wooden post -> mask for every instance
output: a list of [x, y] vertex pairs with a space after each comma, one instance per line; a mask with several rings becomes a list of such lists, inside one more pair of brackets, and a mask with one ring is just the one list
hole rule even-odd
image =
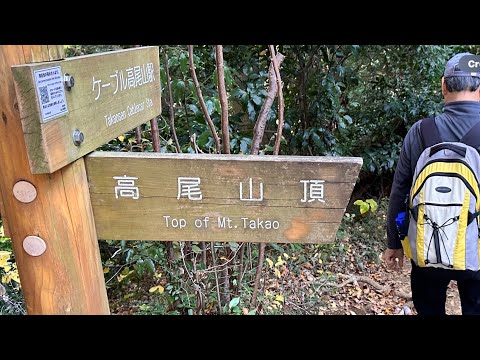
[[4, 211], [2, 215], [8, 219], [9, 230], [12, 240], [28, 314], [109, 314], [109, 308], [89, 193], [84, 162], [82, 158], [51, 174], [33, 175], [30, 169], [13, 81], [11, 66], [31, 62], [55, 60], [64, 56], [63, 46], [16, 46], [0, 46], [0, 165], [0, 188]]

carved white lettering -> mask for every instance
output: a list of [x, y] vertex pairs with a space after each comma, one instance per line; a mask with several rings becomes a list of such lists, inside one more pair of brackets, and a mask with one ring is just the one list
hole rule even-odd
[[246, 229], [256, 230], [265, 229], [273, 229], [277, 230], [280, 226], [279, 221], [275, 220], [264, 220], [259, 218], [253, 219], [251, 219], [247, 217], [242, 217], [241, 219], [243, 223], [243, 228]]
[[126, 119], [127, 115], [125, 110], [114, 114], [109, 114], [104, 116], [105, 118], [105, 122], [107, 127], [111, 126], [117, 123]]
[[172, 228], [179, 228], [181, 229], [186, 227], [186, 219], [182, 218], [172, 218], [172, 217], [168, 215], [164, 215], [163, 217], [165, 220], [165, 224], [168, 229], [171, 225]]
[[202, 227], [206, 228], [208, 227], [209, 217], [207, 216], [202, 219], [199, 218], [195, 219], [194, 224], [196, 228], [202, 228]]
[[132, 104], [127, 106], [128, 114], [128, 116], [132, 116], [144, 110], [145, 108], [144, 104], [146, 103], [144, 102], [138, 103], [140, 104], [134, 103]]
[[220, 228], [233, 228], [232, 221], [233, 220], [228, 217], [218, 217], [218, 222], [217, 226]]

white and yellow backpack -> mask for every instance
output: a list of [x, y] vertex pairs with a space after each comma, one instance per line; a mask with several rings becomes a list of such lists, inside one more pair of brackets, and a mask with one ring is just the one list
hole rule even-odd
[[442, 142], [433, 118], [422, 120], [420, 129], [425, 147], [417, 162], [408, 201], [408, 211], [409, 215], [408, 234], [402, 241], [405, 254], [421, 267], [435, 267], [459, 270], [480, 270], [480, 263], [479, 231], [480, 199], [479, 181], [480, 169], [480, 156], [477, 149], [480, 144], [480, 122], [473, 127], [459, 142]]

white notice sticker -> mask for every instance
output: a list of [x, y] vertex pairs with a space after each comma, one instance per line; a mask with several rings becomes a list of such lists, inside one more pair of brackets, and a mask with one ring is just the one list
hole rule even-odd
[[34, 71], [34, 75], [37, 93], [39, 101], [43, 123], [51, 120], [56, 117], [69, 113], [68, 112], [62, 73], [61, 68], [62, 67], [58, 66]]

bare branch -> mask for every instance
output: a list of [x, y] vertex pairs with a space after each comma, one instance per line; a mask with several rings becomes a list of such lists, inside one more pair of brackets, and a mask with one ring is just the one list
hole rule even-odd
[[[363, 282], [368, 284], [374, 288], [378, 291], [383, 294], [387, 294], [390, 289], [388, 286], [383, 286], [378, 283], [372, 279], [368, 277], [364, 276], [359, 276], [349, 275], [348, 279], [339, 284], [333, 283], [326, 283], [325, 285], [334, 287], [341, 288], [351, 283]], [[407, 293], [401, 290], [396, 290], [394, 294], [396, 296], [404, 298], [408, 300], [412, 298], [412, 293]]]
[[136, 142], [140, 149], [140, 151], [143, 151], [142, 138], [142, 134], [141, 125], [138, 125], [135, 130], [136, 138]]
[[159, 131], [157, 119], [156, 117], [150, 120], [151, 126], [151, 133], [153, 145], [154, 152], [160, 152], [161, 149], [159, 135]]
[[278, 119], [277, 138], [275, 144], [274, 155], [278, 155], [281, 141], [283, 128], [284, 118], [284, 103], [282, 85], [280, 73], [279, 69], [279, 65], [276, 58], [274, 46], [273, 45], [269, 45], [271, 55], [271, 59], [275, 72], [278, 91], [278, 110], [279, 114]]
[[[169, 99], [168, 101], [170, 118], [170, 127], [175, 144], [175, 148], [177, 153], [181, 153], [181, 151], [176, 132], [174, 115], [173, 98], [171, 86], [171, 81], [169, 69], [168, 59], [168, 55], [166, 51], [163, 51], [164, 55], [165, 66], [166, 74], [166, 82]], [[173, 242], [166, 242], [166, 252], [169, 263], [173, 262]]]
[[172, 133], [173, 138], [175, 143], [175, 146], [177, 153], [181, 153], [181, 149], [178, 140], [176, 132], [175, 123], [174, 113], [173, 102], [173, 98], [171, 86], [171, 81], [168, 62], [168, 56], [166, 52], [164, 52], [164, 56], [166, 73], [166, 78], [167, 88], [169, 96], [169, 103], [170, 121], [170, 125]]
[[[266, 98], [264, 103], [260, 111], [254, 128], [254, 132], [252, 141], [251, 154], [256, 155], [258, 154], [261, 142], [263, 137], [266, 124], [268, 117], [269, 112], [271, 108], [278, 89], [278, 85], [276, 79], [276, 75], [273, 63], [271, 63], [269, 69], [269, 85]], [[278, 67], [282, 63], [285, 57], [282, 53], [277, 53], [276, 58]]]
[[202, 251], [202, 260], [203, 268], [205, 269], [207, 267], [207, 263], [206, 248], [205, 242], [201, 242], [200, 245], [200, 247]]
[[[225, 266], [224, 266], [221, 272], [221, 289], [222, 287], [221, 295], [222, 307], [223, 307], [230, 302], [231, 297], [230, 296], [230, 284], [229, 267]], [[226, 250], [224, 246], [224, 255], [228, 257], [228, 255]]]
[[221, 122], [222, 126], [222, 137], [223, 153], [228, 154], [230, 153], [229, 130], [228, 107], [228, 102], [225, 84], [224, 72], [223, 49], [222, 45], [215, 45], [216, 57], [217, 68], [218, 86], [218, 90], [219, 98], [221, 106], [222, 118]]
[[217, 270], [225, 268], [226, 264], [227, 265], [234, 260], [237, 254], [241, 249], [242, 248], [244, 243], [242, 243], [233, 254], [232, 256], [228, 256], [230, 257], [223, 263], [219, 265], [215, 265], [212, 267], [208, 268], [204, 270], [199, 270], [200, 273], [203, 274], [211, 273], [213, 271], [217, 271]]
[[[283, 95], [280, 75], [279, 70], [279, 64], [284, 61], [284, 57], [281, 53], [275, 54], [274, 45], [269, 45], [271, 56], [271, 65], [269, 71], [269, 76], [270, 80], [269, 89], [266, 100], [262, 107], [259, 117], [255, 126], [254, 135], [254, 140], [252, 143], [252, 154], [257, 154], [264, 131], [268, 113], [272, 105], [275, 94], [278, 90], [279, 103], [279, 122], [277, 132], [277, 137], [274, 151], [274, 155], [278, 155], [283, 126], [283, 114], [284, 108]], [[252, 295], [251, 307], [256, 307], [257, 294], [260, 282], [266, 244], [262, 242], [259, 246], [259, 254], [256, 272], [254, 288]], [[275, 82], [276, 86], [272, 86]], [[274, 76], [273, 79], [272, 72]]]
[[256, 307], [257, 295], [257, 294], [259, 287], [260, 280], [262, 272], [263, 262], [265, 250], [265, 243], [260, 243], [259, 246], [259, 251], [258, 262], [256, 272], [254, 288], [252, 295], [251, 307], [254, 308]]
[[[215, 269], [214, 273], [215, 277], [216, 287], [216, 291], [218, 306], [220, 316], [222, 313], [221, 299], [220, 292], [219, 282], [218, 277], [217, 270]], [[216, 261], [215, 251], [214, 242], [211, 242], [211, 246], [212, 260], [214, 268], [216, 268]]]
[[238, 270], [239, 268], [237, 278], [238, 290], [240, 290], [244, 274], [244, 268], [245, 268], [244, 264], [244, 260], [245, 246], [241, 246], [240, 255], [239, 253]]
[[189, 61], [190, 70], [191, 74], [195, 87], [198, 99], [199, 99], [201, 107], [207, 122], [210, 128], [215, 142], [216, 148], [216, 153], [221, 153], [220, 143], [219, 138], [212, 120], [211, 119], [206, 106], [200, 87], [196, 74], [195, 69], [193, 55], [193, 45], [188, 45]]

